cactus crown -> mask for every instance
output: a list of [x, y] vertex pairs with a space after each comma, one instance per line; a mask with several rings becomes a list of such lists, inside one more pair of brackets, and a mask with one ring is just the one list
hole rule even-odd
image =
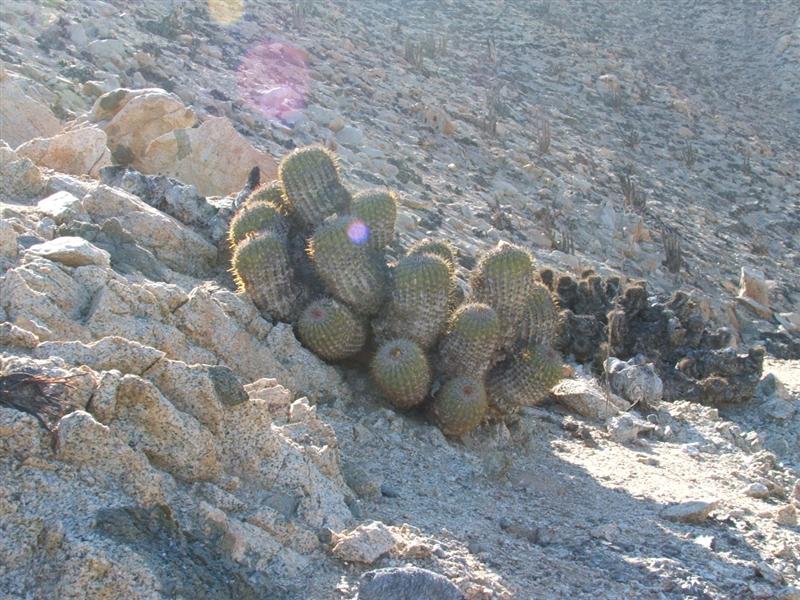
[[331, 215], [345, 211], [350, 203], [350, 195], [340, 181], [338, 164], [334, 155], [323, 146], [311, 146], [293, 150], [280, 163], [278, 173], [283, 193], [284, 204], [305, 226], [313, 227], [318, 225]]
[[496, 311], [488, 305], [479, 303], [469, 303], [458, 308], [451, 318], [448, 331], [453, 331], [469, 339], [488, 339], [499, 334], [499, 321]]
[[463, 435], [478, 426], [482, 421], [486, 413], [488, 406], [486, 391], [482, 380], [469, 376], [460, 376], [447, 381], [436, 396], [433, 407], [433, 412], [437, 421], [444, 432], [449, 435]]
[[386, 397], [397, 407], [403, 409], [415, 406], [422, 402], [427, 394], [430, 383], [430, 367], [424, 352], [417, 344], [410, 340], [402, 338], [388, 341], [380, 347], [371, 364], [371, 374], [376, 383]]
[[478, 264], [474, 277], [480, 279], [490, 279], [498, 276], [509, 277], [531, 277], [532, 273], [533, 260], [531, 255], [527, 250], [511, 244], [501, 244], [484, 255]]
[[249, 195], [244, 204], [252, 204], [260, 202], [268, 202], [273, 204], [277, 207], [281, 207], [283, 200], [283, 193], [279, 181], [275, 180], [260, 186]]
[[448, 240], [436, 240], [429, 237], [414, 243], [408, 251], [408, 255], [412, 255], [431, 254], [439, 256], [449, 263], [451, 270], [454, 270], [455, 264], [456, 249]]
[[363, 324], [347, 307], [331, 298], [322, 298], [309, 304], [298, 319], [298, 331], [301, 341], [319, 356], [325, 360], [333, 361], [343, 359], [356, 353], [362, 348], [366, 337], [366, 330]]
[[309, 243], [308, 252], [309, 256], [313, 258], [316, 254], [343, 253], [341, 252], [356, 254], [360, 252], [362, 246], [364, 246], [370, 233], [365, 230], [363, 222], [359, 219], [350, 215], [345, 215], [340, 217], [329, 220], [317, 227]]
[[231, 221], [228, 233], [231, 247], [234, 247], [240, 242], [250, 235], [268, 230], [274, 231], [279, 236], [285, 238], [288, 233], [288, 225], [274, 204], [264, 201], [246, 203], [237, 213]]
[[232, 261], [232, 272], [239, 291], [244, 291], [248, 285], [248, 279], [252, 283], [256, 278], [255, 276], [259, 270], [270, 265], [276, 260], [286, 259], [286, 250], [283, 240], [273, 232], [266, 231], [259, 234], [247, 237], [236, 246]]
[[445, 260], [435, 255], [423, 254], [421, 255], [411, 255], [404, 257], [399, 261], [394, 270], [394, 284], [396, 290], [421, 289], [431, 291], [442, 291], [449, 293], [451, 278], [450, 270]]
[[397, 211], [397, 198], [395, 193], [387, 190], [377, 189], [367, 189], [354, 195], [351, 207], [351, 214], [361, 219], [369, 229], [369, 237], [368, 244], [371, 248], [381, 250], [393, 240]]

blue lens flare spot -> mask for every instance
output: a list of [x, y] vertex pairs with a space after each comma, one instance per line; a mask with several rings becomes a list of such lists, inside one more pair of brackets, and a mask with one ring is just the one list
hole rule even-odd
[[354, 220], [347, 228], [347, 233], [350, 241], [359, 246], [363, 245], [369, 240], [369, 228], [362, 220]]

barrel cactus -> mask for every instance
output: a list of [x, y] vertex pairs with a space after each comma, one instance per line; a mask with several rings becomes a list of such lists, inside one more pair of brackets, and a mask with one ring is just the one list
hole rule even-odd
[[465, 434], [479, 426], [487, 413], [488, 405], [486, 390], [482, 379], [469, 376], [460, 376], [446, 382], [438, 392], [434, 400], [432, 411], [437, 423], [446, 435], [460, 436]]
[[373, 254], [368, 252], [364, 244], [366, 239], [362, 221], [352, 216], [343, 216], [328, 221], [317, 228], [309, 243], [308, 252], [317, 273], [327, 289], [334, 297], [348, 305], [361, 314], [370, 315], [376, 314], [381, 307], [386, 294], [386, 279], [385, 264]]
[[266, 231], [245, 239], [236, 246], [232, 261], [232, 270], [239, 289], [247, 293], [259, 309], [282, 321], [289, 321], [295, 315], [297, 297], [284, 239], [274, 232]]
[[474, 300], [492, 306], [497, 313], [501, 324], [501, 345], [505, 347], [516, 339], [518, 329], [522, 322], [525, 312], [527, 299], [530, 295], [533, 284], [532, 258], [528, 250], [509, 244], [501, 244], [483, 256], [476, 267], [471, 279]]
[[438, 359], [438, 371], [447, 376], [463, 375], [482, 376], [490, 367], [499, 343], [500, 326], [496, 311], [486, 304], [472, 303], [460, 306], [451, 317], [439, 346]]
[[279, 181], [274, 180], [256, 188], [246, 199], [245, 204], [253, 204], [261, 202], [268, 202], [277, 207], [281, 207], [283, 202], [283, 192]]
[[289, 229], [288, 224], [275, 205], [265, 201], [247, 203], [238, 211], [231, 221], [228, 232], [229, 240], [232, 248], [250, 235], [267, 230], [272, 231], [280, 237], [286, 239]]
[[526, 346], [535, 345], [552, 345], [556, 336], [559, 320], [559, 311], [549, 291], [544, 285], [534, 284], [525, 305], [525, 311], [519, 338]]
[[425, 399], [429, 389], [431, 378], [431, 370], [425, 353], [416, 343], [408, 339], [401, 338], [386, 342], [379, 349], [372, 361], [370, 367], [371, 376], [382, 393], [398, 409], [408, 409], [418, 405]]
[[397, 195], [389, 190], [371, 189], [362, 191], [354, 195], [350, 213], [361, 220], [367, 227], [367, 236], [366, 246], [371, 250], [381, 251], [393, 240], [397, 210]]
[[455, 275], [455, 263], [456, 249], [448, 240], [437, 240], [430, 238], [426, 238], [417, 242], [410, 247], [407, 253], [409, 255], [432, 254], [440, 257], [445, 260], [452, 274]]
[[445, 261], [438, 256], [425, 254], [405, 257], [400, 260], [394, 269], [390, 301], [385, 319], [387, 333], [391, 336], [404, 336], [414, 341], [426, 349], [434, 345], [443, 331], [448, 318], [451, 281], [450, 271]]
[[490, 373], [487, 384], [492, 409], [502, 415], [514, 413], [520, 406], [531, 406], [541, 403], [546, 397], [549, 391], [562, 377], [562, 361], [560, 355], [548, 346], [531, 346], [521, 353], [513, 356], [506, 362], [498, 366]]
[[294, 150], [283, 158], [279, 166], [278, 176], [283, 192], [284, 206], [307, 228], [311, 229], [333, 214], [346, 212], [351, 202], [351, 196], [340, 180], [338, 166], [334, 155], [322, 146], [309, 146]]
[[366, 329], [364, 324], [352, 311], [342, 304], [331, 298], [321, 298], [309, 304], [299, 317], [298, 324], [298, 332], [301, 341], [318, 356], [324, 360], [332, 362], [344, 359], [360, 351], [364, 344], [366, 337]]

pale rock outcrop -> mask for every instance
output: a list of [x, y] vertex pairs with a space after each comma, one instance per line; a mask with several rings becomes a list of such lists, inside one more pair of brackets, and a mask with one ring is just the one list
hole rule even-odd
[[196, 116], [193, 110], [185, 105], [177, 96], [157, 88], [130, 90], [122, 88], [102, 95], [95, 103], [90, 114], [90, 119], [96, 122], [104, 130], [108, 140], [107, 144], [117, 164], [130, 164], [139, 170], [141, 160], [149, 144], [158, 137], [176, 129], [189, 128], [195, 124]]
[[0, 138], [0, 198], [8, 198], [14, 200], [27, 199], [39, 196], [45, 188], [47, 181], [35, 163], [28, 158], [18, 155]]
[[27, 249], [27, 254], [44, 258], [63, 264], [69, 267], [77, 267], [89, 265], [110, 266], [110, 254], [106, 251], [99, 248], [82, 238], [73, 236], [61, 236], [40, 244], [36, 244]]
[[217, 249], [191, 229], [176, 220], [146, 204], [137, 197], [120, 190], [100, 184], [82, 199], [85, 210], [96, 222], [115, 217], [123, 229], [135, 238], [138, 243], [149, 250], [169, 267], [180, 272], [201, 274], [215, 262], [217, 257]]
[[12, 147], [16, 147], [34, 138], [41, 137], [49, 137], [58, 133], [61, 128], [59, 120], [45, 104], [28, 96], [13, 78], [9, 76], [4, 70], [0, 70], [0, 138]]
[[629, 404], [613, 394], [605, 393], [595, 384], [591, 380], [568, 379], [562, 381], [553, 388], [551, 392], [555, 399], [569, 409], [587, 418], [598, 420], [603, 420], [612, 417], [629, 408]]
[[106, 145], [106, 134], [98, 128], [89, 126], [66, 130], [54, 136], [47, 138], [36, 138], [19, 146], [16, 151], [19, 156], [30, 158], [33, 162], [42, 167], [46, 167], [64, 173], [76, 175], [88, 175], [94, 177], [98, 177], [100, 169], [111, 164], [111, 155]]
[[58, 191], [37, 202], [37, 210], [42, 213], [50, 217], [58, 224], [62, 224], [74, 220], [79, 220], [88, 221], [89, 217], [85, 212], [81, 201], [78, 197], [67, 191]]
[[241, 134], [236, 131], [229, 120], [223, 117], [206, 119], [199, 127], [191, 129], [177, 129], [152, 141], [146, 150], [140, 164], [143, 173], [166, 175], [195, 186], [200, 194], [208, 196], [223, 196], [240, 190], [246, 181], [252, 168], [256, 166], [260, 168], [262, 180], [267, 181], [275, 177], [277, 164], [272, 157], [253, 147]]
[[371, 564], [381, 556], [391, 551], [396, 543], [395, 537], [390, 528], [380, 521], [375, 521], [359, 526], [352, 530], [337, 536], [337, 540], [332, 549], [333, 555], [344, 561]]

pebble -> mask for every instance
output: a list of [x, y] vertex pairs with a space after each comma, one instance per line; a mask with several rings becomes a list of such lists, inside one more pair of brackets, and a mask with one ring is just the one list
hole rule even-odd
[[383, 482], [380, 487], [380, 492], [382, 496], [390, 498], [395, 498], [400, 497], [400, 492], [393, 485]]
[[26, 251], [30, 254], [42, 257], [72, 267], [76, 267], [88, 265], [110, 266], [110, 254], [106, 251], [99, 248], [82, 238], [71, 236], [63, 236], [43, 243], [32, 246]]
[[706, 520], [709, 515], [718, 505], [718, 501], [690, 501], [670, 505], [663, 509], [660, 514], [665, 519], [678, 522], [691, 523], [700, 523]]
[[769, 497], [769, 488], [761, 482], [753, 482], [745, 488], [744, 493], [748, 496], [754, 498], [763, 499]]

